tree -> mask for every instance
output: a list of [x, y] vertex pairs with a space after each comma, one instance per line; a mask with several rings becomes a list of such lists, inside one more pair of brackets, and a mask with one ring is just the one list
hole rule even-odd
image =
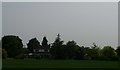
[[26, 45], [29, 47], [27, 47], [29, 51], [29, 52], [33, 52], [33, 50], [35, 47], [39, 47], [40, 46], [40, 42], [35, 38], [32, 38], [32, 39], [28, 41], [30, 42]]
[[78, 51], [79, 47], [76, 43], [76, 42], [72, 40], [73, 41], [68, 41], [66, 45], [66, 52], [67, 56], [66, 54], [67, 58], [72, 59], [78, 58], [75, 56], [79, 56], [79, 55]]
[[43, 37], [42, 46], [48, 46], [48, 41], [45, 36]]
[[91, 48], [89, 47], [84, 47], [85, 54], [84, 59], [90, 60], [91, 58]]
[[89, 53], [90, 53], [91, 60], [92, 59], [98, 59], [100, 55], [100, 48], [98, 46], [98, 44], [97, 46], [94, 42], [93, 45], [92, 44], [91, 49]]
[[0, 38], [0, 59], [2, 59], [1, 55], [2, 57], [2, 42]]
[[83, 46], [79, 47], [77, 52], [76, 55], [77, 59], [81, 59], [81, 60], [85, 59], [85, 48], [86, 47]]
[[64, 53], [63, 48], [63, 41], [61, 41], [60, 34], [58, 34], [57, 37], [51, 47], [50, 53], [51, 51], [52, 58], [57, 59], [63, 59], [64, 58], [63, 55], [64, 54], [63, 51]]
[[2, 37], [2, 48], [6, 50], [8, 55], [8, 57], [14, 57], [20, 54], [21, 52], [22, 54], [23, 45], [22, 40], [17, 36], [12, 35], [9, 35]]
[[58, 45], [62, 46], [60, 45], [63, 45], [63, 41], [61, 41], [60, 34], [58, 34], [56, 39], [54, 40], [56, 41], [52, 44], [57, 46]]
[[2, 48], [2, 42], [0, 38], [0, 48]]
[[108, 60], [113, 58], [117, 55], [114, 49], [115, 48], [113, 48], [110, 46], [104, 46], [104, 48], [102, 50], [102, 55], [105, 59], [109, 59]]
[[120, 46], [118, 46], [116, 50], [117, 55], [120, 59]]

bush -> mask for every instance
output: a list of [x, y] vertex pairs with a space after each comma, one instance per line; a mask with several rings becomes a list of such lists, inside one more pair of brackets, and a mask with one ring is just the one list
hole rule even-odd
[[37, 56], [34, 58], [39, 59], [40, 59], [40, 56]]
[[14, 58], [19, 59], [24, 59], [24, 55], [22, 53], [18, 55]]
[[2, 49], [2, 58], [5, 59], [7, 58], [7, 51], [4, 49]]

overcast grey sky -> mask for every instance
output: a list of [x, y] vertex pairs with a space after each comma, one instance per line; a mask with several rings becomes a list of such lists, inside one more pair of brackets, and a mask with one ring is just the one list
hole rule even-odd
[[0, 2], [0, 40], [2, 36], [2, 2]]
[[7, 2], [118, 2], [120, 0], [2, 0], [0, 1]]
[[118, 44], [118, 10], [117, 3], [113, 2], [73, 2], [69, 3], [61, 2], [53, 2], [55, 3], [49, 2], [33, 2], [29, 3], [21, 2], [17, 3], [17, 2], [6, 2], [2, 3], [2, 32], [3, 35], [7, 35], [11, 34], [20, 36], [20, 37], [23, 41], [24, 44], [28, 42], [31, 38], [37, 37], [37, 38], [41, 43], [43, 36], [46, 36], [49, 41], [49, 43], [52, 43], [55, 39], [57, 34], [60, 33], [61, 35], [61, 39], [65, 41], [66, 42], [70, 40], [75, 40], [79, 45], [90, 46], [94, 42], [99, 45], [101, 46], [106, 45], [110, 45], [114, 47], [116, 47]]

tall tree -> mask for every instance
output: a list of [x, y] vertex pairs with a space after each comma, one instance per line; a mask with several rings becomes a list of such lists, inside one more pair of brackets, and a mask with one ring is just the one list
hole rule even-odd
[[91, 48], [89, 47], [84, 47], [85, 54], [84, 59], [86, 59], [90, 60], [91, 58]]
[[76, 57], [77, 59], [81, 59], [81, 60], [85, 59], [85, 48], [86, 47], [82, 46], [80, 48], [79, 46], [77, 53], [76, 52]]
[[32, 39], [28, 41], [30, 42], [26, 45], [29, 47], [27, 47], [30, 52], [33, 52], [33, 49], [40, 46], [40, 42], [35, 38], [32, 38]]
[[20, 54], [21, 52], [22, 54], [23, 45], [22, 40], [17, 36], [12, 35], [9, 35], [2, 37], [2, 48], [6, 50], [8, 54], [8, 57], [14, 57]]
[[50, 53], [51, 52], [53, 58], [58, 59], [62, 59], [63, 57], [63, 41], [61, 41], [60, 34], [58, 34], [57, 37], [51, 47]]
[[42, 46], [46, 46], [47, 48], [48, 44], [48, 41], [46, 37], [44, 35], [42, 42]]
[[63, 41], [61, 41], [60, 34], [58, 34], [57, 37], [54, 42], [53, 45], [63, 45]]
[[116, 50], [117, 54], [117, 55], [120, 59], [120, 46], [118, 46]]
[[79, 55], [75, 53], [79, 52], [78, 51], [79, 47], [76, 43], [76, 42], [72, 40], [73, 41], [68, 41], [66, 45], [66, 49], [67, 47], [66, 52], [67, 54], [66, 57], [67, 55], [69, 59], [72, 59], [77, 58], [75, 57]]
[[104, 46], [104, 48], [102, 50], [102, 54], [105, 59], [111, 59], [117, 55], [114, 49], [115, 48], [113, 48], [110, 46]]
[[99, 46], [95, 43], [93, 43], [91, 47], [91, 49], [89, 53], [90, 53], [91, 60], [92, 59], [98, 59], [98, 58], [100, 54], [100, 52], [99, 54], [100, 50]]
[[0, 48], [2, 48], [2, 42], [0, 38]]

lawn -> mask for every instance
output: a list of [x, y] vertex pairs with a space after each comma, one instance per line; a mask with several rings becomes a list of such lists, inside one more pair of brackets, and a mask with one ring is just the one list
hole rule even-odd
[[45, 60], [41, 59], [43, 60], [31, 59], [22, 59], [24, 60], [16, 59], [5, 59], [7, 60], [3, 60], [3, 65], [2, 63], [3, 68], [118, 68], [120, 65], [119, 66], [120, 62], [116, 61], [101, 61], [87, 60], [47, 60], [43, 59]]

